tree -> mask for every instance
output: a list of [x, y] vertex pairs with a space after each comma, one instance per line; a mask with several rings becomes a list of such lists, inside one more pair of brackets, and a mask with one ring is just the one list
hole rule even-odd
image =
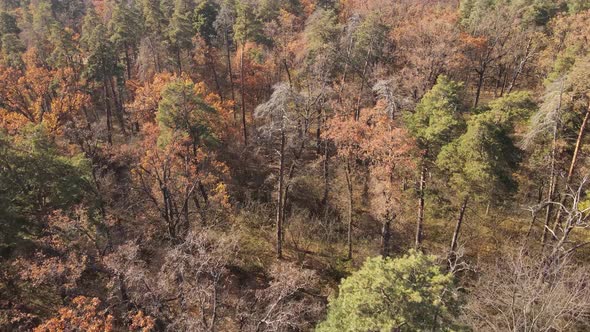
[[56, 209], [67, 209], [78, 203], [82, 203], [85, 197], [90, 196], [91, 187], [89, 181], [89, 162], [81, 156], [67, 157], [61, 156], [53, 140], [44, 127], [40, 125], [26, 130], [23, 136], [27, 140], [18, 144], [16, 139], [0, 135], [0, 189], [0, 227], [1, 231], [0, 246], [9, 247], [28, 237], [35, 237], [42, 228], [42, 217]]
[[338, 296], [329, 301], [327, 319], [318, 326], [317, 331], [365, 331], [369, 330], [390, 331], [452, 331], [454, 326], [453, 320], [458, 310], [458, 297], [452, 275], [443, 273], [436, 263], [436, 257], [412, 250], [407, 254], [397, 259], [377, 257], [367, 259], [361, 268], [341, 282]]
[[236, 5], [236, 12], [237, 14], [235, 23], [233, 27], [234, 35], [234, 39], [239, 42], [241, 46], [240, 57], [240, 78], [241, 100], [242, 125], [243, 129], [244, 144], [248, 145], [248, 134], [246, 126], [245, 95], [245, 73], [244, 68], [245, 44], [249, 41], [254, 40], [260, 36], [258, 36], [260, 27], [260, 23], [257, 18], [254, 11], [253, 5], [248, 2], [248, 0], [239, 0]]
[[82, 28], [81, 44], [87, 62], [84, 73], [87, 78], [101, 87], [102, 97], [102, 101], [105, 111], [106, 116], [107, 138], [108, 143], [112, 145], [112, 109], [115, 108], [115, 115], [119, 123], [120, 129], [124, 134], [126, 133], [122, 103], [116, 91], [116, 86], [113, 81], [113, 77], [121, 77], [121, 68], [119, 67], [117, 55], [112, 52], [113, 44], [105, 37], [107, 34], [107, 30], [105, 26], [97, 15], [94, 9], [90, 8], [85, 17]]
[[299, 111], [303, 105], [304, 99], [300, 94], [286, 83], [282, 83], [274, 86], [274, 91], [270, 99], [265, 103], [258, 106], [255, 111], [255, 117], [268, 120], [267, 124], [261, 128], [265, 132], [265, 136], [273, 140], [279, 139], [278, 148], [279, 159], [277, 205], [276, 229], [277, 235], [277, 243], [276, 248], [278, 257], [282, 258], [283, 237], [284, 201], [284, 186], [286, 147], [292, 145], [298, 131], [301, 120]]
[[420, 165], [418, 200], [418, 214], [415, 246], [419, 247], [423, 238], [424, 209], [427, 173], [436, 159], [441, 148], [458, 136], [463, 125], [461, 114], [462, 107], [460, 97], [462, 84], [453, 81], [442, 75], [437, 78], [437, 82], [430, 91], [426, 93], [417, 105], [414, 112], [407, 115], [405, 119], [406, 126], [417, 142], [418, 148], [422, 150]]
[[192, 147], [192, 152], [196, 157], [197, 149], [201, 146], [210, 143], [215, 139], [210, 127], [211, 116], [215, 113], [214, 109], [204, 101], [202, 96], [198, 95], [195, 84], [189, 79], [181, 78], [172, 81], [165, 86], [161, 93], [161, 98], [158, 105], [158, 111], [156, 119], [160, 127], [161, 135], [160, 142], [164, 144], [173, 136], [178, 133], [186, 134], [190, 139]]
[[225, 186], [221, 180], [225, 175], [225, 165], [217, 160], [212, 148], [217, 141], [211, 125], [216, 114], [214, 110], [203, 98], [198, 88], [189, 78], [178, 78], [168, 83], [162, 90], [156, 117], [158, 126], [148, 124], [144, 126], [143, 148], [135, 174], [141, 191], [153, 205], [166, 225], [168, 234], [173, 239], [179, 238], [190, 229], [191, 221], [200, 216], [205, 223], [204, 211], [209, 204], [216, 203], [221, 209], [227, 205]]
[[78, 296], [72, 300], [73, 308], [64, 308], [60, 309], [58, 317], [52, 318], [43, 323], [34, 329], [35, 332], [54, 332], [66, 330], [73, 330], [100, 331], [109, 332], [114, 330], [114, 319], [112, 315], [108, 314], [106, 310], [100, 310], [101, 302], [98, 298], [90, 298], [83, 296]]
[[17, 35], [21, 32], [17, 25], [16, 18], [5, 11], [0, 11], [0, 48], [3, 58], [2, 62], [9, 66], [20, 68], [23, 64], [20, 56], [23, 51], [25, 51], [25, 47]]
[[512, 176], [520, 160], [520, 151], [514, 144], [510, 136], [514, 124], [517, 119], [531, 112], [535, 105], [526, 93], [515, 93], [495, 101], [487, 112], [472, 116], [468, 123], [466, 132], [454, 141], [443, 147], [437, 158], [436, 164], [449, 178], [449, 182], [458, 196], [460, 203], [459, 214], [450, 247], [451, 253], [456, 252], [458, 237], [469, 200], [483, 200], [489, 202], [505, 199], [507, 195], [515, 191], [516, 184]]
[[109, 30], [111, 35], [110, 40], [118, 50], [123, 52], [126, 67], [127, 79], [132, 79], [132, 62], [137, 52], [143, 31], [143, 22], [141, 19], [141, 13], [134, 2], [127, 3], [123, 1], [118, 3], [113, 11], [112, 18], [109, 24]]
[[548, 270], [543, 265], [543, 258], [528, 254], [529, 249], [522, 248], [485, 265], [479, 278], [468, 298], [464, 309], [465, 321], [476, 331], [534, 331], [563, 330], [582, 331], [588, 328], [587, 316], [590, 309], [590, 289], [588, 282], [590, 274], [587, 268], [572, 262], [570, 258], [560, 261]]
[[516, 22], [517, 20], [516, 13], [501, 1], [473, 0], [462, 2], [462, 18], [461, 22], [467, 34], [463, 36], [463, 41], [465, 45], [465, 50], [464, 52], [469, 63], [469, 67], [476, 73], [476, 90], [473, 103], [474, 108], [478, 106], [482, 90], [484, 86], [486, 78], [493, 64], [499, 61], [506, 56], [507, 52], [505, 48], [511, 36], [515, 34], [514, 30], [517, 26]]
[[182, 74], [182, 62], [181, 55], [182, 51], [192, 49], [192, 38], [194, 34], [194, 30], [191, 12], [192, 14], [193, 9], [190, 2], [186, 0], [175, 0], [173, 13], [168, 28], [168, 36], [171, 50], [175, 55], [177, 64], [178, 74]]

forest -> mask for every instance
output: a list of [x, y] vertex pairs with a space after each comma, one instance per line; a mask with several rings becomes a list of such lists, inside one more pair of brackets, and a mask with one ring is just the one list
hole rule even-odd
[[590, 132], [590, 0], [0, 0], [0, 331], [244, 331], [395, 332], [434, 331], [533, 332], [590, 331]]

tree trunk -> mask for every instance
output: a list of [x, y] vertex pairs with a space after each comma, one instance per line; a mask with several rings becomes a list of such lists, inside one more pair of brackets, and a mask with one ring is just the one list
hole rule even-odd
[[466, 208], [468, 201], [469, 196], [466, 196], [463, 200], [459, 213], [459, 214], [455, 228], [452, 239], [450, 250], [451, 254], [455, 252], [457, 248], [459, 234], [463, 221]]
[[283, 130], [281, 130], [280, 160], [279, 171], [277, 202], [277, 215], [276, 219], [277, 229], [276, 228], [277, 234], [276, 233], [277, 241], [277, 257], [282, 259], [282, 243], [283, 239], [282, 235], [283, 231], [282, 229], [283, 211], [283, 188], [284, 166], [284, 157], [285, 139], [285, 135]]
[[130, 81], [131, 77], [131, 62], [130, 58], [129, 51], [127, 44], [125, 42], [124, 46], [125, 50], [125, 59], [126, 65], [127, 77]]
[[584, 137], [585, 133], [585, 129], [587, 125], [588, 120], [590, 116], [590, 105], [589, 105], [580, 128], [577, 139], [573, 156], [570, 165], [566, 182], [568, 184], [570, 183], [572, 175], [573, 175], [579, 154], [580, 149], [582, 145], [582, 141]]
[[112, 95], [112, 98], [115, 109], [115, 113], [117, 121], [119, 124], [121, 131], [122, 134], [126, 136], [127, 134], [124, 118], [124, 112], [122, 102], [119, 97], [115, 88], [115, 83], [113, 82], [113, 78], [111, 77], [108, 81]]
[[477, 85], [475, 98], [474, 101], [473, 108], [477, 108], [480, 98], [481, 90], [483, 85], [485, 76], [486, 66], [484, 65], [481, 70], [477, 70], [478, 76], [478, 81]]
[[381, 236], [382, 234], [381, 245], [381, 254], [384, 258], [389, 256], [390, 249], [391, 229], [391, 220], [387, 218], [387, 219], [384, 220], [382, 227]]
[[348, 200], [348, 212], [347, 219], [348, 223], [347, 228], [347, 244], [348, 250], [347, 255], [347, 259], [350, 260], [352, 259], [352, 225], [353, 203], [353, 189], [350, 166], [350, 160], [347, 160], [346, 167], [346, 176], [349, 199]]
[[247, 147], [248, 143], [247, 130], [246, 126], [245, 99], [244, 75], [244, 56], [245, 46], [243, 42], [242, 44], [242, 48], [240, 56], [240, 69], [241, 75], [240, 79], [241, 91], [241, 105], [242, 121], [243, 129], [244, 143]]
[[107, 140], [109, 145], [112, 145], [112, 129], [111, 114], [111, 110], [110, 105], [108, 100], [107, 85], [106, 80], [107, 79], [103, 80], [103, 101], [105, 109], [107, 120], [106, 118], [107, 126]]
[[[533, 216], [529, 225], [529, 227], [526, 234], [525, 239], [529, 240], [528, 239], [531, 233], [537, 218], [537, 211], [533, 211]], [[540, 186], [539, 185], [538, 195], [537, 204], [541, 204], [543, 196], [543, 188], [544, 184], [542, 182]]]
[[233, 112], [234, 120], [236, 120], [237, 116], [236, 103], [234, 87], [233, 76], [231, 62], [230, 52], [229, 37], [227, 31], [226, 32], [225, 36], [226, 44], [226, 52], [227, 66], [230, 83], [231, 94], [233, 105]]
[[[585, 129], [587, 125], [588, 120], [590, 116], [590, 104], [588, 107], [582, 123], [580, 127], [574, 151], [568, 172], [565, 184], [565, 190], [568, 190], [570, 184], [574, 173], [579, 153], [585, 133]], [[561, 224], [562, 214], [562, 209], [558, 209], [555, 220], [552, 230], [555, 233]], [[567, 195], [562, 195], [560, 202], [563, 206], [567, 198]]]
[[178, 70], [178, 75], [180, 76], [182, 73], [181, 53], [181, 51], [180, 47], [176, 47], [176, 54]]
[[[550, 159], [550, 175], [548, 193], [547, 200], [552, 202], [556, 187], [556, 179], [555, 165], [557, 144], [558, 125], [556, 120], [553, 126], [552, 141], [552, 145]], [[547, 242], [547, 238], [551, 215], [552, 213], [552, 204], [547, 204], [546, 210], [543, 231], [541, 240], [543, 248]], [[561, 89], [558, 102], [558, 111], [561, 109], [562, 91]]]
[[418, 217], [416, 230], [415, 241], [415, 247], [420, 249], [423, 238], [423, 229], [424, 215], [425, 197], [424, 193], [426, 186], [426, 172], [427, 170], [425, 164], [425, 160], [423, 159], [421, 168], [419, 184], [418, 212]]
[[211, 53], [211, 47], [207, 47], [206, 56], [207, 58], [212, 71], [213, 76], [217, 92], [220, 98], [221, 102], [225, 101], [224, 100], [223, 94], [221, 88], [215, 64], [213, 57]]
[[532, 36], [528, 41], [523, 59], [520, 61], [518, 66], [514, 74], [507, 90], [507, 94], [511, 93], [519, 76], [522, 72], [525, 66], [528, 59], [529, 59], [530, 51], [532, 44]]

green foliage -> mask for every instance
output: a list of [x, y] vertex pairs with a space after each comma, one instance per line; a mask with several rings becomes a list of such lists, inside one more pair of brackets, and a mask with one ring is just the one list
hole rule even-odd
[[339, 45], [338, 42], [342, 27], [338, 22], [336, 14], [333, 10], [318, 8], [309, 17], [305, 25], [304, 35], [306, 42], [306, 49], [305, 63], [307, 67], [312, 70], [319, 67], [322, 72], [330, 73], [337, 65], [337, 61]]
[[249, 41], [263, 41], [263, 37], [261, 31], [261, 23], [257, 16], [255, 15], [254, 6], [245, 0], [236, 1], [236, 12], [237, 14], [235, 23], [233, 27], [234, 33], [234, 39], [241, 44], [244, 44]]
[[537, 108], [536, 104], [533, 100], [529, 92], [524, 91], [520, 92], [514, 92], [490, 102], [489, 106], [490, 110], [488, 116], [492, 118], [494, 122], [503, 127], [510, 128], [518, 121], [528, 118]]
[[110, 40], [113, 44], [119, 48], [126, 47], [136, 47], [139, 43], [142, 32], [142, 23], [141, 14], [133, 1], [129, 3], [123, 1], [118, 3], [113, 11], [113, 15], [111, 21], [109, 22]]
[[352, 51], [354, 60], [358, 63], [359, 66], [363, 66], [366, 61], [372, 62], [379, 58], [382, 54], [384, 45], [387, 39], [387, 35], [388, 27], [383, 24], [381, 18], [378, 13], [371, 13], [365, 17], [356, 29], [355, 29], [352, 37], [354, 41], [354, 46]]
[[23, 64], [21, 57], [21, 53], [24, 52], [25, 48], [23, 44], [16, 34], [12, 33], [8, 33], [1, 36], [0, 42], [0, 46], [3, 60], [7, 65], [18, 68], [22, 68]]
[[473, 116], [468, 122], [467, 131], [456, 140], [443, 147], [437, 159], [436, 164], [449, 177], [451, 185], [460, 196], [474, 196], [484, 199], [498, 199], [515, 190], [516, 186], [513, 176], [520, 160], [520, 151], [514, 144], [510, 135], [515, 120], [529, 115], [536, 107], [527, 93], [515, 93], [491, 102], [489, 111]]
[[170, 41], [172, 49], [176, 51], [190, 49], [192, 46], [192, 38], [194, 34], [193, 25], [190, 15], [193, 9], [191, 7], [191, 2], [184, 0], [175, 0], [174, 9], [168, 30], [168, 37]]
[[3, 11], [1, 12], [0, 13], [0, 36], [2, 36], [6, 34], [17, 34], [21, 32], [17, 25], [16, 18], [12, 15], [4, 11]]
[[217, 32], [215, 28], [215, 23], [219, 10], [219, 6], [215, 3], [209, 0], [205, 0], [197, 5], [194, 11], [194, 28], [198, 33], [204, 40], [207, 45], [211, 46], [213, 40]]
[[318, 332], [344, 331], [450, 331], [455, 328], [452, 321], [458, 310], [458, 300], [452, 275], [443, 273], [436, 263], [436, 257], [412, 250], [407, 255], [396, 259], [377, 257], [368, 259], [360, 270], [343, 280], [339, 288], [339, 295], [329, 302], [327, 319], [317, 327]]
[[447, 76], [441, 75], [431, 90], [426, 93], [417, 105], [414, 113], [408, 114], [405, 119], [408, 128], [423, 149], [428, 149], [431, 156], [436, 156], [436, 152], [444, 145], [449, 142], [458, 135], [463, 126], [463, 122], [460, 111], [461, 111], [460, 93], [462, 89], [462, 84], [452, 81]]
[[577, 13], [590, 9], [590, 3], [586, 0], [568, 0], [567, 3], [568, 11], [573, 14]]
[[165, 24], [165, 20], [158, 0], [142, 0], [142, 12], [146, 29], [151, 33], [159, 34], [162, 30], [163, 25]]
[[89, 193], [91, 188], [89, 183], [90, 171], [89, 161], [81, 156], [68, 157], [60, 155], [55, 145], [42, 126], [30, 128], [22, 137], [16, 138], [0, 135], [0, 247], [9, 246], [19, 239], [25, 238], [35, 233], [41, 225], [42, 217], [47, 213], [57, 209], [66, 209], [80, 202]]
[[90, 9], [85, 16], [82, 28], [81, 45], [87, 56], [87, 62], [85, 70], [85, 75], [89, 78], [100, 82], [121, 73], [121, 69], [118, 63], [117, 55], [113, 52], [113, 44], [104, 36], [107, 36], [107, 29], [93, 9]]
[[178, 79], [166, 85], [161, 94], [161, 99], [158, 108], [157, 120], [161, 130], [160, 143], [166, 145], [175, 133], [185, 134], [189, 136], [194, 146], [204, 143], [212, 143], [216, 140], [212, 135], [207, 119], [207, 115], [216, 111], [209, 105], [196, 93], [194, 84], [189, 80]]

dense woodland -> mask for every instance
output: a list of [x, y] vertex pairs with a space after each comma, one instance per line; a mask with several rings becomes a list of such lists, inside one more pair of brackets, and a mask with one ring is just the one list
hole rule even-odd
[[0, 0], [0, 331], [590, 331], [590, 110], [590, 1], [578, 0]]

